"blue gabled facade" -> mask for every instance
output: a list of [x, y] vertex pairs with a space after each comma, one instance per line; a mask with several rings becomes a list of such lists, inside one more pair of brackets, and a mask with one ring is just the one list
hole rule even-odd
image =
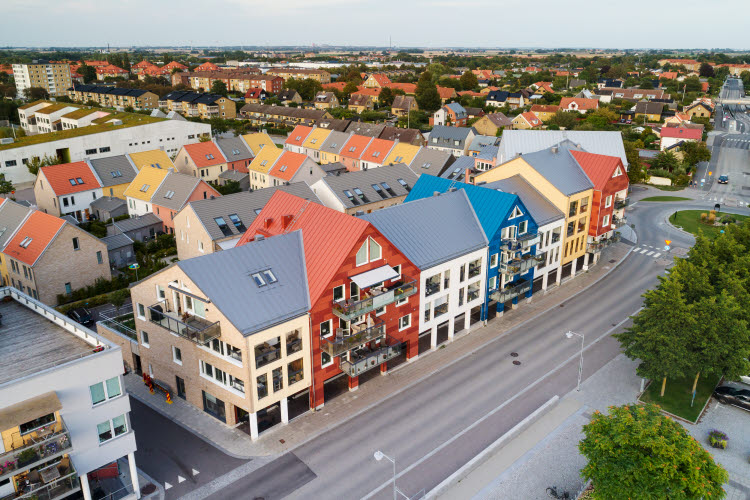
[[405, 203], [432, 196], [436, 192], [444, 193], [452, 189], [464, 189], [489, 242], [485, 300], [482, 307], [481, 320], [487, 319], [489, 308], [492, 302], [496, 302], [497, 313], [502, 313], [507, 302], [517, 304], [519, 296], [531, 297], [535, 270], [537, 263], [535, 259], [538, 236], [538, 225], [517, 195], [425, 174], [422, 174], [405, 199]]

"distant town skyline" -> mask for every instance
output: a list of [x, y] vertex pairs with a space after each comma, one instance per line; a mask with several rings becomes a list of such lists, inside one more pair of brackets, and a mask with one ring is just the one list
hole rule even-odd
[[750, 48], [746, 34], [750, 25], [746, 2], [739, 0], [716, 0], [709, 5], [732, 18], [731, 26], [721, 30], [700, 27], [708, 5], [696, 0], [666, 0], [656, 4], [647, 0], [631, 0], [623, 10], [601, 5], [596, 8], [582, 0], [567, 1], [539, 0], [534, 3], [533, 15], [519, 4], [501, 0], [476, 0], [470, 4], [442, 0], [401, 2], [393, 0], [366, 0], [358, 3], [342, 0], [286, 0], [282, 6], [254, 0], [216, 0], [211, 2], [188, 0], [105, 2], [89, 0], [54, 1], [50, 0], [4, 0], [3, 5], [3, 30], [0, 34], [0, 46], [23, 47], [114, 47], [147, 46], [307, 46], [316, 45], [389, 47], [389, 38], [395, 47], [460, 48], [535, 48], [708, 49], [715, 47], [737, 50]]

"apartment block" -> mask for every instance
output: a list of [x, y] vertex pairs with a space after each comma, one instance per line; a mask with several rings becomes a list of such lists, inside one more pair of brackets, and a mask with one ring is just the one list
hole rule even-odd
[[82, 103], [95, 102], [102, 106], [109, 107], [122, 108], [131, 107], [136, 110], [146, 110], [157, 109], [159, 98], [156, 94], [145, 90], [99, 85], [76, 85], [67, 89], [67, 95], [73, 101]]
[[159, 108], [177, 112], [187, 117], [198, 117], [203, 119], [216, 118], [224, 118], [228, 119], [236, 117], [236, 106], [233, 101], [221, 95], [186, 91], [173, 91], [159, 101]]
[[67, 95], [67, 90], [72, 84], [71, 71], [70, 67], [67, 63], [59, 62], [52, 62], [45, 60], [36, 60], [29, 64], [13, 64], [13, 74], [17, 92], [17, 97], [21, 98], [25, 97], [25, 91], [30, 88], [43, 88], [52, 96], [63, 96]]
[[292, 78], [300, 80], [303, 79], [312, 79], [324, 84], [331, 82], [331, 75], [327, 71], [314, 69], [277, 68], [271, 68], [265, 73], [268, 75], [277, 76], [283, 78], [285, 82], [288, 79]]

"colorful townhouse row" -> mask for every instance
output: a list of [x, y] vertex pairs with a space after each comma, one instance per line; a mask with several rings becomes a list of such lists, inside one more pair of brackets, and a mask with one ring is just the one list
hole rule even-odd
[[[572, 143], [561, 143], [468, 176], [474, 185], [423, 173], [407, 190], [404, 202], [355, 216], [326, 206], [303, 182], [276, 187], [263, 201], [257, 198], [264, 190], [217, 199], [193, 201], [177, 217], [188, 227], [215, 223], [211, 238], [232, 243], [178, 262], [132, 287], [135, 327], [122, 342], [126, 360], [174, 390], [175, 394], [230, 426], [238, 426], [256, 440], [261, 433], [312, 408], [317, 409], [341, 392], [357, 390], [359, 385], [401, 363], [414, 360], [477, 324], [499, 316], [552, 285], [572, 278], [598, 258], [602, 249], [616, 240], [615, 229], [621, 220], [629, 182], [621, 157], [588, 153]], [[118, 337], [119, 326], [99, 323], [99, 332], [108, 338]], [[375, 171], [409, 167], [392, 165]]]

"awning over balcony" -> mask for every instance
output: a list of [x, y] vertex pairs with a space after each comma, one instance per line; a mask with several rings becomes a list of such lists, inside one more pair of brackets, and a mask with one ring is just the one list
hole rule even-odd
[[7, 430], [62, 409], [62, 406], [55, 392], [49, 392], [39, 396], [4, 408], [0, 410], [0, 430]]
[[351, 280], [355, 282], [360, 289], [367, 288], [375, 284], [396, 278], [399, 274], [391, 267], [386, 265], [351, 277]]

